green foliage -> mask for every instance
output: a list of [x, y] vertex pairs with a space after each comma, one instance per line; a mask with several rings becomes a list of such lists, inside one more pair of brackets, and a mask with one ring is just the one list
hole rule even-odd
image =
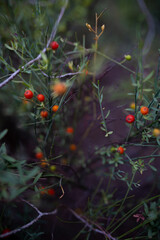
[[[12, 204], [23, 197], [30, 200], [29, 205], [40, 214], [36, 207], [42, 207], [46, 210], [51, 207], [61, 208], [65, 205], [67, 211], [71, 211], [85, 226], [76, 235], [73, 239], [77, 239], [82, 235], [87, 240], [91, 238], [92, 231], [105, 235], [109, 239], [129, 239], [131, 233], [136, 234], [137, 229], [142, 230], [134, 239], [142, 239], [144, 232], [148, 232], [148, 238], [159, 237], [159, 202], [152, 201], [158, 197], [156, 196], [150, 199], [144, 197], [142, 201], [134, 198], [134, 188], [140, 188], [142, 175], [148, 170], [152, 170], [154, 176], [158, 170], [154, 163], [159, 158], [160, 136], [152, 133], [155, 128], [159, 129], [159, 99], [160, 95], [159, 74], [159, 60], [156, 73], [151, 68], [145, 76], [142, 58], [142, 49], [143, 45], [140, 40], [137, 58], [138, 66], [133, 62], [128, 63], [125, 56], [120, 60], [107, 56], [104, 49], [106, 42], [102, 47], [98, 37], [102, 35], [104, 23], [102, 21], [101, 28], [102, 32], [98, 36], [97, 27], [99, 18], [103, 16], [104, 12], [100, 13], [92, 30], [95, 41], [89, 49], [85, 41], [89, 38], [82, 35], [82, 27], [87, 23], [85, 19], [93, 4], [92, 0], [75, 1], [70, 0], [65, 13], [65, 20], [58, 25], [57, 34], [51, 41], [59, 42], [59, 48], [54, 51], [46, 45], [53, 27], [53, 23], [56, 22], [58, 14], [65, 3], [64, 1], [31, 1], [9, 0], [3, 2], [0, 17], [3, 24], [0, 28], [1, 36], [0, 64], [2, 77], [0, 82], [12, 75], [13, 79], [11, 83], [5, 86], [0, 97], [4, 105], [5, 111], [1, 113], [7, 116], [13, 114], [17, 117], [18, 128], [31, 132], [30, 142], [36, 142], [35, 151], [28, 154], [28, 161], [23, 150], [21, 158], [9, 152], [3, 140], [11, 131], [4, 128], [0, 134], [1, 145], [0, 150], [0, 185], [1, 191], [0, 195], [1, 205], [4, 201]], [[128, 130], [128, 124], [123, 126], [127, 135], [125, 139], [117, 140], [116, 132], [113, 123], [110, 131], [108, 122], [112, 119], [114, 108], [105, 112], [104, 103], [106, 95], [103, 79], [104, 73], [98, 63], [103, 63], [103, 61], [111, 62], [131, 74], [131, 81], [124, 84], [130, 96], [134, 97], [135, 109], [128, 107], [122, 111], [122, 116], [116, 115], [118, 120], [131, 112], [135, 117], [135, 121]], [[95, 123], [99, 124], [101, 129], [104, 133], [105, 145], [96, 149], [88, 142], [88, 134], [96, 130]], [[84, 204], [83, 209], [80, 213], [75, 213], [63, 196], [71, 194], [75, 202], [75, 206], [80, 203], [83, 196], [79, 196], [79, 190], [86, 191], [88, 202]], [[144, 204], [145, 221], [124, 229], [123, 227], [128, 221], [132, 221], [133, 216]], [[132, 9], [127, 10], [129, 5], [125, 5], [120, 14], [125, 14], [129, 26], [133, 25], [133, 20], [137, 14], [137, 6], [131, 2]], [[40, 229], [35, 231], [30, 228], [24, 230], [24, 239], [39, 239], [44, 232]], [[149, 114], [143, 116], [139, 110], [143, 105], [149, 107]], [[24, 98], [24, 92], [29, 89], [35, 95], [30, 99]], [[54, 89], [57, 83], [66, 87], [65, 91], [61, 93]], [[44, 103], [37, 100], [37, 94], [42, 94], [46, 97]], [[80, 126], [81, 119], [91, 117], [85, 126]], [[32, 214], [28, 210], [24, 218], [26, 223]], [[124, 153], [120, 154], [117, 150], [119, 146], [124, 147]], [[122, 187], [122, 191], [115, 187], [118, 181]], [[46, 118], [41, 115], [41, 111], [48, 111]], [[54, 105], [58, 105], [58, 110], [54, 113], [52, 109]], [[140, 146], [144, 154], [140, 154], [136, 150]], [[36, 158], [36, 152], [42, 152], [42, 156]], [[143, 22], [145, 17], [139, 15], [139, 19]], [[19, 72], [15, 77], [11, 74], [16, 72], [17, 68]], [[10, 104], [11, 98], [15, 99], [14, 103]], [[91, 148], [91, 156], [86, 152]], [[122, 0], [116, 6], [122, 6]], [[67, 133], [67, 127], [73, 130]], [[2, 213], [1, 220], [6, 217]], [[81, 145], [86, 145], [86, 151]], [[93, 185], [92, 183], [91, 174], [93, 174]], [[122, 122], [118, 122], [120, 129]], [[124, 232], [119, 234], [119, 229]], [[99, 51], [100, 47], [104, 51]], [[121, 91], [121, 95], [126, 95]], [[5, 227], [1, 226], [1, 231]], [[75, 32], [77, 32], [75, 41]]]
[[148, 206], [145, 202], [144, 205], [144, 215], [146, 220], [148, 220], [148, 224], [146, 224], [145, 228], [148, 233], [148, 239], [155, 239], [153, 238], [158, 237], [159, 239], [160, 233], [160, 213], [159, 211], [160, 201], [158, 198], [158, 201], [150, 202], [150, 203]]

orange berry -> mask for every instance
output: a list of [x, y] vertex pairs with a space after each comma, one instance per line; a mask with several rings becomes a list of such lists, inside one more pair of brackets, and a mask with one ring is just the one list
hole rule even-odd
[[73, 134], [74, 130], [73, 127], [68, 127], [67, 126], [66, 131], [68, 134]]
[[46, 159], [42, 159], [40, 164], [43, 168], [44, 167], [48, 166], [48, 163]]
[[42, 110], [40, 114], [42, 118], [47, 118], [48, 114], [48, 112], [44, 110], [43, 111]]
[[23, 100], [23, 104], [28, 105], [26, 104], [30, 104], [29, 101], [25, 100]]
[[48, 189], [48, 195], [54, 196], [55, 194], [55, 190], [53, 189]]
[[42, 159], [43, 157], [43, 153], [41, 152], [37, 152], [35, 155], [36, 158], [38, 159]]
[[117, 148], [117, 151], [121, 154], [125, 153], [124, 152], [124, 148], [120, 146], [120, 147]]
[[145, 106], [143, 106], [143, 108], [142, 106], [140, 110], [142, 115], [147, 115], [149, 112], [149, 108]]
[[153, 136], [156, 137], [160, 136], [160, 129], [156, 128], [154, 128], [152, 132]]
[[58, 105], [54, 105], [52, 108], [53, 113], [54, 112], [58, 112], [57, 111], [59, 107]]
[[58, 82], [54, 84], [51, 88], [53, 91], [55, 95], [60, 96], [64, 94], [66, 92], [67, 88], [66, 84], [63, 82]]
[[69, 148], [70, 148], [71, 151], [76, 151], [77, 147], [75, 144], [70, 144]]

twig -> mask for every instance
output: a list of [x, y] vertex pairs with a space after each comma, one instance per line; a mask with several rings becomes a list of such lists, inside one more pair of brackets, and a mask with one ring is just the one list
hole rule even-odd
[[105, 232], [98, 224], [94, 223], [92, 224], [95, 225], [100, 229], [94, 228], [93, 227], [85, 218], [79, 215], [74, 211], [71, 209], [68, 210], [78, 219], [85, 224], [86, 228], [87, 227], [91, 230], [98, 233], [103, 235], [105, 236], [110, 240], [117, 240], [117, 239], [113, 237], [108, 233]]
[[60, 199], [63, 198], [64, 194], [64, 190], [62, 184], [62, 177], [60, 180], [60, 187], [62, 191], [62, 195], [58, 198]]
[[[12, 80], [23, 70], [39, 60], [42, 56], [41, 53], [34, 59], [33, 59], [17, 70], [8, 78], [1, 83], [0, 84], [0, 88], [1, 88], [11, 81]], [[61, 9], [60, 13], [54, 26], [51, 33], [48, 41], [45, 48], [42, 51], [42, 53], [45, 53], [47, 49], [48, 48], [51, 41], [55, 36], [57, 31], [57, 28], [61, 20], [65, 10], [66, 6], [68, 2], [68, 0], [65, 0], [65, 4], [66, 3]]]
[[1, 233], [0, 238], [4, 238], [8, 236], [12, 235], [20, 231], [29, 227], [39, 220], [42, 217], [48, 215], [53, 215], [57, 213], [57, 209], [54, 210], [54, 211], [42, 213], [38, 208], [26, 200], [22, 199], [22, 201], [26, 203], [34, 209], [35, 209], [38, 214], [38, 216], [28, 223], [24, 225], [23, 226], [13, 230], [4, 234], [2, 234]]
[[[73, 73], [67, 73], [62, 75], [56, 76], [52, 75], [54, 76], [51, 76], [51, 78], [62, 78], [70, 76], [79, 75], [77, 74], [81, 74], [84, 72], [77, 72]], [[49, 77], [47, 74], [42, 71], [41, 72], [45, 77]]]
[[148, 30], [147, 36], [146, 36], [143, 48], [143, 54], [146, 55], [150, 51], [151, 45], [153, 41], [155, 34], [155, 25], [154, 20], [146, 5], [147, 4], [143, 1], [145, 0], [137, 0], [138, 3], [140, 8], [144, 15], [146, 19], [148, 26], [149, 29]]

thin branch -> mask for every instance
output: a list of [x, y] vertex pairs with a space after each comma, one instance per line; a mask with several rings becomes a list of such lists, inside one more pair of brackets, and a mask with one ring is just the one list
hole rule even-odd
[[72, 76], [84, 73], [82, 72], [76, 72], [74, 73], [67, 73], [63, 75], [57, 76], [57, 78], [61, 78], [69, 76]]
[[[62, 75], [56, 76], [52, 75], [54, 76], [51, 76], [51, 78], [62, 78], [70, 76], [78, 75], [84, 73], [82, 72], [76, 72], [74, 73], [67, 73]], [[47, 74], [42, 71], [41, 72], [45, 77], [49, 77]]]
[[[63, 15], [68, 2], [68, 0], [65, 0], [65, 4], [61, 9], [60, 13], [56, 21], [51, 33], [48, 41], [47, 42], [46, 46], [42, 51], [42, 53], [45, 53], [47, 49], [48, 48], [51, 41], [55, 36], [57, 31], [57, 28], [61, 20]], [[12, 80], [23, 70], [39, 60], [40, 60], [42, 56], [41, 53], [34, 59], [33, 59], [23, 66], [17, 70], [8, 78], [1, 83], [0, 84], [0, 88], [2, 88], [4, 86]]]
[[148, 32], [146, 37], [145, 40], [143, 48], [143, 54], [146, 55], [150, 51], [151, 45], [153, 41], [155, 34], [155, 25], [153, 17], [150, 12], [148, 8], [147, 7], [146, 2], [145, 4], [144, 0], [137, 0], [138, 4], [146, 19], [148, 26]]
[[25, 229], [29, 227], [39, 220], [42, 217], [48, 215], [53, 215], [57, 213], [57, 209], [54, 210], [54, 211], [42, 213], [38, 208], [26, 200], [22, 199], [22, 201], [23, 201], [33, 208], [34, 209], [35, 209], [38, 214], [38, 216], [28, 223], [24, 225], [21, 227], [15, 229], [11, 231], [4, 234], [2, 234], [1, 233], [0, 238], [4, 238], [14, 234]]
[[92, 224], [95, 225], [100, 229], [94, 228], [93, 227], [85, 218], [79, 215], [74, 211], [71, 209], [68, 210], [78, 219], [85, 224], [85, 226], [89, 228], [91, 230], [98, 233], [103, 235], [109, 239], [110, 240], [117, 240], [117, 239], [113, 237], [108, 233], [105, 232], [98, 224], [94, 223]]
[[61, 187], [62, 194], [59, 198], [59, 199], [63, 198], [64, 194], [64, 190], [62, 184], [62, 177], [60, 180], [60, 189]]

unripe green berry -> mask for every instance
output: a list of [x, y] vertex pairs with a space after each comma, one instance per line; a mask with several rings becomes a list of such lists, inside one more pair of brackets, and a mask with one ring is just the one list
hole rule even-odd
[[124, 55], [125, 59], [129, 61], [129, 59], [130, 61], [132, 57], [130, 56], [132, 55]]

